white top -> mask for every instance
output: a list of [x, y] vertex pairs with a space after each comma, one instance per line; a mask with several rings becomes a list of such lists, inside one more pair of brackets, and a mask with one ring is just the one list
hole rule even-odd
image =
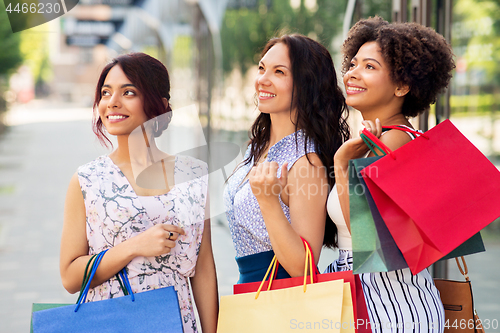
[[350, 232], [347, 227], [346, 222], [341, 209], [339, 198], [337, 190], [337, 185], [335, 184], [333, 188], [328, 197], [327, 204], [327, 211], [330, 217], [337, 227], [338, 233], [338, 248], [341, 250], [352, 250], [352, 243], [351, 236]]

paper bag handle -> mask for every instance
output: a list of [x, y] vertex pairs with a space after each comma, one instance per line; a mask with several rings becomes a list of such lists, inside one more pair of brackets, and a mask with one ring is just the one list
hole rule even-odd
[[[313, 284], [318, 280], [316, 275], [320, 273], [319, 272], [314, 262], [313, 252], [310, 245], [306, 240], [301, 237], [306, 251], [304, 273], [304, 293], [306, 290], [308, 271], [310, 272], [310, 283]], [[268, 291], [271, 289], [273, 279], [276, 277], [279, 264], [275, 254], [272, 260], [264, 277], [256, 293], [255, 300], [259, 297], [261, 291], [268, 276], [269, 276]]]
[[[361, 137], [373, 153], [378, 156], [378, 154], [374, 148], [377, 148], [386, 155], [390, 155], [394, 159], [393, 151], [388, 147], [376, 136], [368, 130], [364, 128], [361, 134]], [[394, 125], [389, 126], [382, 126], [383, 129], [395, 129], [403, 131], [429, 139], [429, 137], [423, 133], [406, 127], [407, 126]]]
[[[93, 278], [101, 261], [103, 256], [108, 250], [106, 249], [96, 255], [92, 256], [85, 270], [84, 282], [85, 284], [80, 293], [74, 312], [77, 312], [81, 304], [85, 302]], [[136, 301], [129, 281], [124, 267], [121, 271], [117, 273], [117, 278], [122, 280], [127, 292], [131, 295], [132, 301]], [[94, 259], [91, 270], [88, 276], [86, 275], [90, 262]]]

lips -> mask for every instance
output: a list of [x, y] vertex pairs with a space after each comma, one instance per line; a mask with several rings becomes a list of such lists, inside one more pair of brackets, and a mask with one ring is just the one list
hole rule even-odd
[[107, 115], [107, 117], [108, 121], [113, 123], [114, 122], [119, 122], [124, 120], [128, 118], [128, 116], [120, 114], [109, 114], [111, 115]]
[[275, 94], [270, 92], [264, 91], [259, 91], [259, 100], [264, 100], [273, 98], [277, 95]]
[[368, 89], [364, 88], [354, 85], [350, 84], [347, 84], [346, 87], [346, 93], [349, 94], [356, 94], [361, 93], [367, 90]]

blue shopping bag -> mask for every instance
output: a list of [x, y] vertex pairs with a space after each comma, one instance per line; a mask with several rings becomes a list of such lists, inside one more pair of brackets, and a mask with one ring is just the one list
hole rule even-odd
[[75, 333], [82, 332], [154, 332], [183, 333], [183, 328], [177, 294], [173, 286], [133, 294], [124, 269], [119, 273], [127, 290], [130, 295], [94, 302], [84, 303], [93, 277], [105, 251], [102, 251], [97, 257], [89, 279], [76, 305], [69, 305], [33, 312], [32, 318], [33, 332], [38, 333], [71, 332]]

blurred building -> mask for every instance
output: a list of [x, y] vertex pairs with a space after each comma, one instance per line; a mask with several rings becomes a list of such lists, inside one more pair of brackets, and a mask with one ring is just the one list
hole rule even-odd
[[227, 1], [203, 0], [81, 0], [76, 7], [61, 18], [51, 41], [50, 56], [55, 78], [51, 88], [56, 97], [64, 101], [91, 106], [93, 99], [95, 86], [99, 73], [107, 62], [116, 55], [129, 52], [144, 52], [156, 57], [170, 67], [174, 54], [174, 45], [178, 36], [186, 36], [195, 41], [193, 50], [196, 56], [188, 66], [201, 79], [193, 99], [206, 107], [199, 112], [208, 114], [209, 102], [214, 70], [209, 73], [192, 69], [213, 68], [215, 66], [204, 66], [203, 62], [220, 59], [220, 43], [219, 28]]

